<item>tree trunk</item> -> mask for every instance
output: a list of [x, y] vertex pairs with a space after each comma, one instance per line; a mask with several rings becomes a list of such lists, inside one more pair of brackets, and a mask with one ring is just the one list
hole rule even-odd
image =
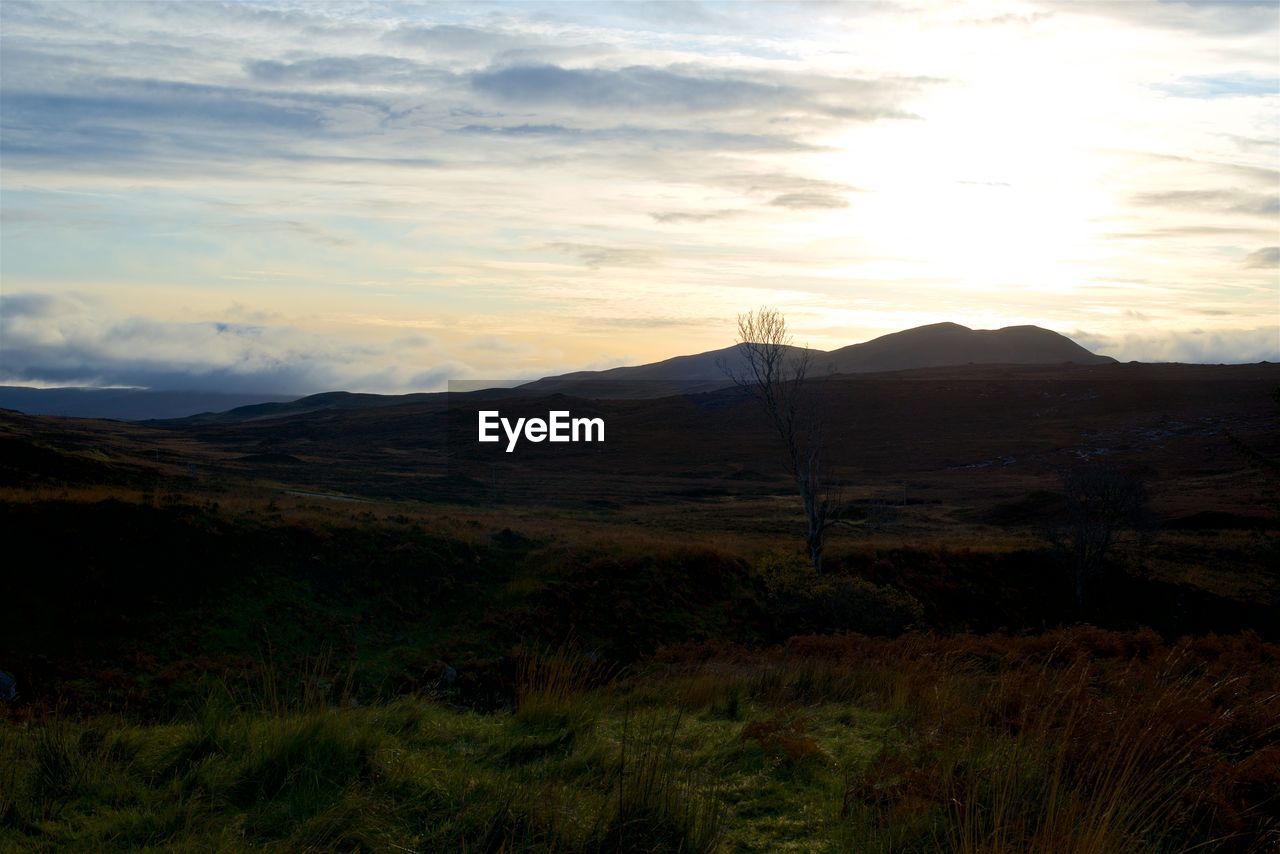
[[810, 560], [816, 572], [821, 574], [822, 568], [825, 533], [825, 520], [818, 501], [809, 482], [803, 480], [800, 484], [807, 526], [807, 546]]
[[816, 573], [821, 574], [823, 570], [823, 561], [824, 537], [822, 532], [811, 532], [808, 539], [808, 546], [810, 559]]

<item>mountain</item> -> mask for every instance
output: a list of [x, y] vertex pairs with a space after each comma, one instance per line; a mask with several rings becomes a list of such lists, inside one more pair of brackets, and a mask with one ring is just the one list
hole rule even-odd
[[436, 396], [428, 393], [389, 395], [337, 391], [320, 393], [282, 402], [267, 402], [238, 407], [225, 411], [194, 414], [184, 420], [201, 423], [236, 423], [285, 417], [329, 410], [363, 409], [417, 402]]
[[395, 395], [342, 392], [325, 392], [282, 403], [267, 403], [241, 407], [222, 412], [203, 413], [185, 418], [170, 420], [189, 424], [235, 424], [330, 412], [343, 412], [408, 406], [414, 404], [426, 404], [447, 405], [451, 394], [462, 394], [470, 397], [486, 399], [527, 396], [525, 392], [518, 389], [500, 387], [475, 389], [464, 392], [430, 392]]
[[[570, 396], [557, 393], [518, 395], [492, 407], [482, 394], [460, 401], [442, 394], [395, 406], [325, 409], [272, 419], [211, 422], [197, 419], [121, 427], [146, 438], [163, 430], [184, 439], [167, 445], [175, 463], [197, 463], [202, 470], [253, 473], [305, 492], [490, 503], [497, 496], [606, 508], [625, 501], [663, 501], [675, 496], [696, 496], [709, 478], [723, 494], [749, 494], [763, 487], [788, 492], [776, 438], [752, 401], [730, 387], [715, 391], [645, 400]], [[884, 491], [909, 479], [920, 489], [990, 490], [993, 501], [1056, 487], [1061, 468], [1091, 458], [1120, 459], [1200, 484], [1242, 465], [1224, 430], [1274, 455], [1276, 448], [1271, 391], [1280, 379], [1280, 365], [1097, 364], [1027, 365], [996, 364], [937, 367], [879, 373], [838, 374], [813, 385], [830, 438], [830, 463], [858, 484], [879, 478]], [[521, 444], [515, 453], [476, 443], [476, 410], [491, 408], [514, 420], [561, 410], [607, 422], [605, 443]], [[1184, 506], [1192, 509], [1203, 496], [1195, 492]], [[195, 449], [207, 447], [214, 456], [203, 460]], [[0, 412], [0, 439], [6, 416]]]
[[164, 419], [186, 417], [194, 414], [290, 400], [297, 395], [182, 391], [157, 391], [129, 388], [37, 388], [18, 386], [0, 386], [0, 408], [14, 410], [31, 415], [49, 415], [129, 420]]
[[[1065, 336], [1036, 326], [1015, 326], [994, 330], [974, 330], [955, 323], [940, 323], [918, 327], [827, 352], [792, 348], [796, 353], [807, 352], [813, 360], [813, 373], [866, 373], [973, 364], [1051, 365], [1072, 363], [1086, 365], [1115, 363], [1111, 357], [1096, 355]], [[694, 355], [677, 357], [650, 364], [599, 371], [581, 371], [542, 379], [520, 386], [521, 391], [570, 393], [588, 396], [645, 398], [677, 393], [691, 393], [714, 390], [730, 384], [723, 366], [741, 370], [744, 358], [737, 344], [727, 348]]]
[[[679, 356], [654, 363], [596, 371], [581, 371], [543, 378], [517, 387], [522, 391], [541, 393], [571, 393], [602, 397], [621, 397], [646, 398], [675, 393], [692, 393], [715, 390], [731, 384], [724, 368], [739, 372], [744, 366], [744, 358], [737, 345], [693, 355]], [[819, 360], [828, 355], [822, 351], [793, 347], [789, 350], [794, 354], [807, 353]]]
[[[36, 389], [0, 386], [0, 407], [28, 413], [137, 420], [181, 419], [206, 424], [239, 423], [329, 411], [369, 409], [432, 401], [444, 393], [385, 395], [333, 391], [294, 399], [289, 396], [154, 392], [132, 389]], [[872, 373], [975, 364], [1040, 365], [1094, 365], [1115, 363], [1110, 357], [1096, 355], [1063, 335], [1035, 326], [1016, 326], [993, 330], [975, 330], [953, 323], [940, 323], [906, 330], [830, 351], [792, 347], [794, 354], [807, 353], [813, 360], [812, 375]], [[511, 389], [496, 388], [468, 393], [488, 397], [564, 394], [600, 399], [646, 399], [719, 390], [732, 384], [725, 371], [741, 372], [745, 362], [739, 344], [721, 349], [671, 358], [654, 363], [595, 371], [580, 371], [542, 378]]]
[[1116, 362], [1111, 357], [1096, 355], [1065, 336], [1033, 325], [1014, 326], [993, 330], [974, 330], [955, 323], [937, 323], [886, 335], [872, 340], [831, 351], [825, 357], [838, 373], [877, 372], [970, 364], [1108, 364]]

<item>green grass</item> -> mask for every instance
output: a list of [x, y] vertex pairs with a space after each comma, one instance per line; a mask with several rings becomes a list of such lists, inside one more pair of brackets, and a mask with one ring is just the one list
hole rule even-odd
[[1276, 649], [1246, 637], [1208, 640], [1167, 648], [1152, 636], [1079, 630], [1034, 638], [810, 638], [770, 652], [684, 650], [619, 678], [561, 650], [525, 657], [514, 709], [486, 714], [458, 710], [426, 695], [352, 708], [341, 691], [213, 692], [206, 703], [168, 724], [143, 724], [107, 716], [77, 720], [54, 717], [0, 727], [0, 850], [702, 851], [1069, 852], [1220, 850], [1260, 851], [1280, 837], [1280, 806], [1270, 785], [1280, 777]]
[[732, 731], [680, 718], [624, 715], [587, 720], [571, 710], [563, 725], [529, 721], [518, 714], [486, 716], [453, 711], [415, 699], [372, 708], [288, 713], [280, 717], [211, 706], [192, 722], [161, 726], [132, 726], [50, 720], [28, 730], [6, 729], [0, 744], [6, 770], [0, 802], [0, 849], [13, 850], [175, 849], [220, 850], [263, 847], [283, 851], [346, 849], [372, 850], [635, 849], [710, 851], [721, 837], [719, 809], [693, 744], [732, 741]]

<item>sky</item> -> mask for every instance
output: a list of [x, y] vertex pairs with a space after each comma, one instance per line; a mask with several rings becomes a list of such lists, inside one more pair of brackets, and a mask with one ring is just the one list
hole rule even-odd
[[336, 389], [393, 393], [442, 389], [449, 379], [512, 379], [638, 363], [731, 345], [736, 314], [766, 304], [783, 310], [798, 342], [826, 350], [926, 323], [953, 321], [979, 329], [1036, 323], [1124, 361], [1280, 362], [1280, 6], [1275, 2], [998, 2], [475, 3], [3, 2], [0, 13], [0, 383], [299, 393]]

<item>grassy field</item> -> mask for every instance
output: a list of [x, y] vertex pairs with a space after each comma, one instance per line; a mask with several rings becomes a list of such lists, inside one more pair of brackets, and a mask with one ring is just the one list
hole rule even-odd
[[3, 731], [0, 844], [14, 850], [138, 849], [684, 851], [1097, 851], [1263, 850], [1275, 841], [1280, 817], [1280, 648], [1246, 637], [1166, 644], [1153, 634], [1074, 629], [1023, 639], [804, 637], [779, 648], [753, 651], [722, 645], [678, 647], [622, 675], [564, 649], [522, 656], [512, 708], [485, 714], [448, 703], [448, 689], [358, 706], [347, 681], [318, 667], [302, 687], [286, 690], [277, 677], [238, 689], [224, 682], [187, 714], [147, 726], [112, 716], [76, 720], [54, 716]]
[[[1154, 524], [1118, 536], [1083, 608], [1073, 599], [1071, 567], [1051, 528], [1064, 500], [1051, 471], [942, 467], [902, 478], [870, 476], [852, 496], [876, 511], [877, 524], [833, 535], [821, 576], [804, 561], [796, 501], [772, 479], [663, 475], [605, 484], [608, 500], [571, 503], [489, 494], [465, 502], [396, 497], [394, 467], [359, 488], [361, 465], [408, 452], [371, 445], [358, 465], [322, 456], [302, 426], [289, 441], [329, 461], [300, 467], [276, 453], [246, 454], [266, 428], [203, 437], [175, 429], [0, 416], [0, 519], [10, 554], [29, 556], [7, 575], [8, 612], [0, 625], [0, 668], [16, 677], [19, 697], [0, 705], [0, 850], [556, 851], [1265, 852], [1280, 846], [1280, 578], [1271, 483], [1210, 430], [1142, 446]], [[1272, 450], [1260, 416], [1249, 441]]]
[[786, 544], [759, 551], [754, 539], [728, 541], [728, 551], [664, 542], [660, 535], [575, 537], [572, 521], [536, 540], [509, 528], [493, 531], [460, 508], [424, 522], [381, 507], [353, 509], [273, 502], [222, 507], [89, 494], [4, 504], [6, 530], [45, 547], [47, 571], [20, 578], [15, 596], [36, 606], [14, 614], [3, 629], [8, 668], [22, 675], [23, 701], [6, 707], [0, 738], [0, 850], [945, 851], [1264, 851], [1280, 841], [1280, 650], [1251, 630], [1227, 635], [1123, 629], [1141, 606], [1156, 624], [1174, 603], [1232, 623], [1254, 612], [1264, 633], [1273, 608], [1235, 599], [1271, 595], [1267, 540], [1226, 532], [1162, 535], [1153, 554], [1181, 553], [1181, 585], [1116, 570], [1111, 629], [1078, 626], [1051, 554], [1010, 540], [972, 549], [874, 539], [838, 551], [826, 576], [816, 577]]

